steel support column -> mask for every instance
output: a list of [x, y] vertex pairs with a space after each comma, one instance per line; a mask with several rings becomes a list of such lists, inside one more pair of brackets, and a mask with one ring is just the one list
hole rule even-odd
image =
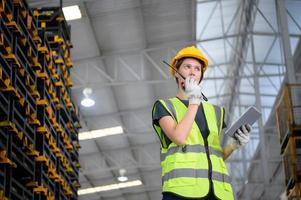
[[[269, 183], [269, 172], [268, 168], [266, 152], [265, 147], [265, 137], [263, 129], [264, 124], [263, 121], [262, 116], [258, 121], [259, 134], [260, 140], [259, 144], [260, 146], [260, 150], [261, 162], [263, 170], [264, 186], [264, 188], [267, 188]], [[256, 108], [261, 112], [262, 105], [261, 103], [260, 88], [259, 77], [255, 75], [259, 74], [258, 73], [257, 65], [253, 64], [253, 69], [255, 74], [254, 79], [254, 85], [255, 93], [256, 101], [255, 99]], [[252, 35], [251, 38], [251, 42], [252, 56], [253, 62], [254, 64], [256, 60], [255, 56], [254, 39]], [[263, 199], [267, 199], [265, 197], [265, 192], [263, 195]]]
[[293, 62], [293, 57], [291, 49], [289, 32], [288, 29], [288, 25], [286, 9], [284, 0], [275, 0], [276, 9], [278, 12], [277, 11], [278, 24], [278, 28], [281, 34], [280, 33], [282, 43], [284, 59], [285, 60], [286, 70], [287, 74], [286, 75], [288, 84], [289, 83], [296, 83], [295, 70]]

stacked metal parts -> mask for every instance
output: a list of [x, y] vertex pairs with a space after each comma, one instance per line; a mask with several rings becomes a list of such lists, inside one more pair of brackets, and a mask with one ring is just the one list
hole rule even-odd
[[283, 163], [285, 175], [286, 189], [287, 196], [289, 200], [296, 199], [301, 199], [301, 85], [295, 84], [291, 84], [285, 86], [282, 94], [277, 106], [277, 123], [280, 141], [281, 147], [281, 152]]
[[79, 166], [78, 157], [78, 131], [80, 127], [78, 111], [71, 98], [70, 89], [72, 82], [70, 76], [70, 70], [72, 63], [70, 56], [70, 50], [72, 46], [70, 40], [70, 30], [60, 8], [47, 8], [30, 10], [25, 0], [0, 0], [0, 11], [1, 15], [0, 22], [0, 47], [1, 51], [0, 58], [0, 200], [7, 199], [22, 200], [31, 199], [40, 200], [44, 199], [53, 200], [77, 199], [77, 190], [79, 186], [78, 177]]

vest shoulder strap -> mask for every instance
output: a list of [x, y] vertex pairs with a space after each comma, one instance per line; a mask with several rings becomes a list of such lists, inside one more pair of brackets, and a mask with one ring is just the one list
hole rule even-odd
[[221, 133], [223, 125], [224, 119], [224, 108], [222, 107], [217, 106], [212, 104], [215, 110], [217, 123], [217, 128], [218, 126], [219, 133]]
[[177, 117], [176, 111], [173, 105], [171, 100], [169, 99], [165, 99], [167, 100], [162, 100], [164, 101], [166, 106], [170, 112], [170, 113], [172, 116], [176, 121], [177, 122], [178, 122]]

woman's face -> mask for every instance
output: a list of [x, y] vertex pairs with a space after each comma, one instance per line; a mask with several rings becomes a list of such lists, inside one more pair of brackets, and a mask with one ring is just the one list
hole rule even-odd
[[[183, 62], [180, 66], [178, 70], [179, 72], [180, 73], [185, 77], [191, 76], [192, 77], [198, 82], [199, 82], [202, 76], [202, 64], [197, 60], [193, 58], [185, 58]], [[179, 86], [181, 86], [182, 89], [185, 89], [185, 81], [180, 75], [176, 73], [176, 77], [178, 78], [178, 82]]]

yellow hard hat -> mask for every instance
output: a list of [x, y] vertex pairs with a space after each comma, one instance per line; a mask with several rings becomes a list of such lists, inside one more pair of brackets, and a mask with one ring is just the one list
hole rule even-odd
[[[206, 71], [208, 67], [208, 61], [199, 49], [198, 49], [194, 46], [189, 46], [191, 47], [186, 47], [180, 50], [172, 60], [171, 62], [171, 66], [175, 68], [176, 66], [177, 61], [181, 59], [182, 58], [189, 57], [197, 59], [203, 62], [204, 64], [204, 71]], [[171, 68], [170, 67], [170, 72], [174, 77], [175, 72], [176, 71]]]

